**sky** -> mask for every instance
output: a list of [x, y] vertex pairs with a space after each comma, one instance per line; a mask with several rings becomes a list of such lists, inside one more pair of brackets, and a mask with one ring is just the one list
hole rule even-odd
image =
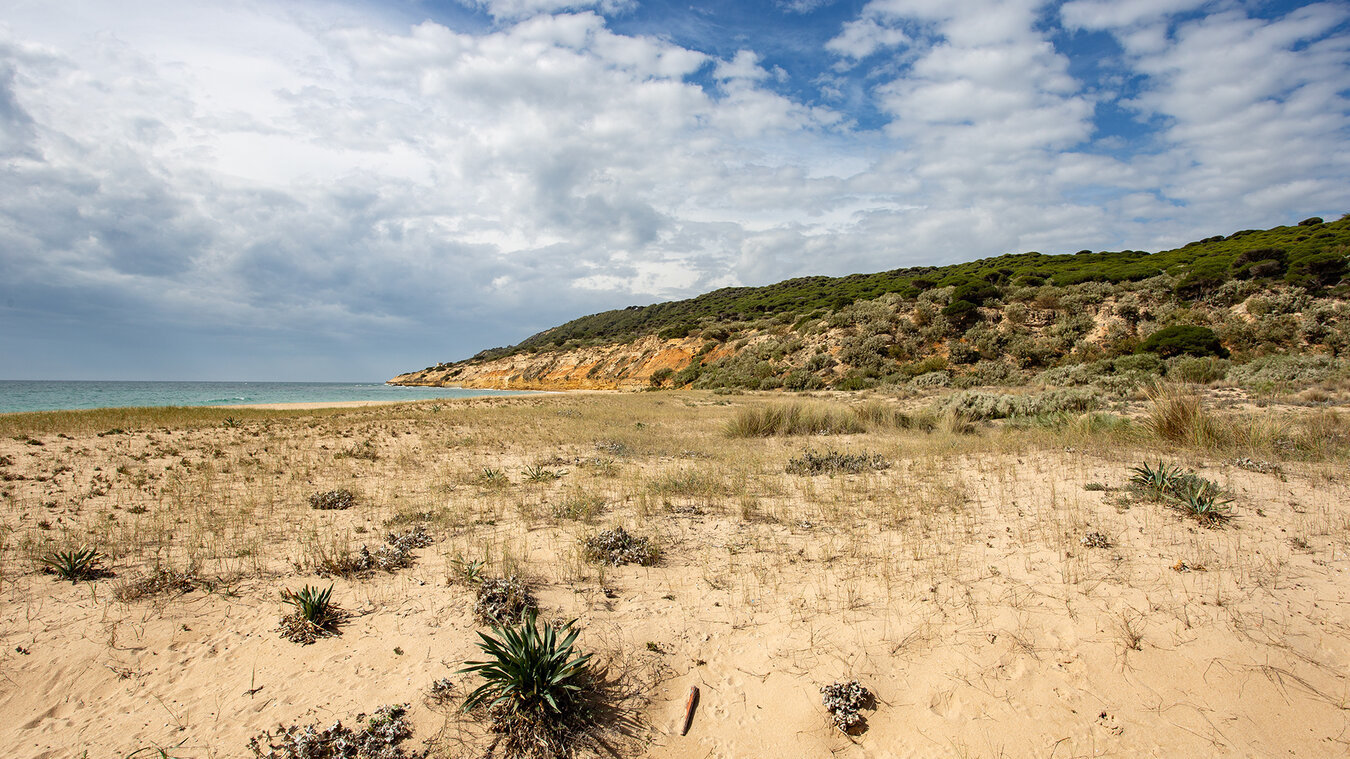
[[0, 379], [377, 380], [506, 344], [584, 314], [806, 275], [835, 275], [965, 261], [1012, 252], [1174, 248], [1199, 238], [1350, 212], [1350, 3], [1205, 0], [389, 0], [371, 3], [294, 0], [8, 0], [0, 17]]

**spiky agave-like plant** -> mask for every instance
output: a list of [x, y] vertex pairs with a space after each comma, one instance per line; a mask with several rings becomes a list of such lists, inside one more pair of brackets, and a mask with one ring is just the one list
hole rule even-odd
[[40, 562], [61, 579], [68, 580], [75, 584], [84, 579], [96, 579], [102, 572], [101, 564], [102, 554], [92, 548], [83, 547], [75, 550], [55, 551], [40, 559]]
[[288, 589], [282, 589], [281, 594], [282, 600], [292, 605], [300, 618], [320, 628], [326, 627], [332, 619], [333, 606], [331, 601], [331, 597], [334, 585], [322, 590], [317, 587], [306, 584], [300, 591], [294, 592]]
[[466, 662], [460, 673], [477, 673], [486, 681], [467, 696], [462, 707], [465, 712], [479, 706], [487, 706], [501, 732], [551, 733], [556, 735], [564, 731], [567, 719], [574, 716], [577, 696], [587, 684], [592, 653], [580, 654], [574, 644], [579, 633], [574, 620], [559, 628], [546, 624], [539, 628], [535, 611], [530, 611], [519, 624], [492, 628], [492, 634], [480, 632], [478, 645], [488, 656], [488, 660]]
[[1131, 483], [1150, 492], [1154, 497], [1161, 497], [1172, 490], [1177, 479], [1182, 476], [1182, 469], [1178, 466], [1167, 466], [1160, 460], [1157, 469], [1151, 468], [1147, 463], [1131, 468], [1133, 473], [1130, 479]]

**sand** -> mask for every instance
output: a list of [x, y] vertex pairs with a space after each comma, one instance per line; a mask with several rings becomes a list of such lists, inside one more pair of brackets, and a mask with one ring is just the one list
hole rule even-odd
[[[1350, 752], [1350, 495], [1342, 461], [1279, 461], [1280, 472], [1250, 471], [1215, 453], [984, 429], [972, 436], [883, 431], [829, 438], [727, 439], [719, 426], [739, 406], [777, 399], [643, 394], [478, 401], [445, 407], [357, 408], [342, 415], [247, 422], [240, 428], [132, 429], [123, 434], [37, 432], [40, 446], [6, 436], [0, 630], [0, 743], [12, 757], [130, 756], [248, 757], [247, 740], [275, 724], [347, 722], [384, 704], [410, 702], [417, 746], [430, 739], [435, 756], [477, 756], [487, 744], [481, 721], [454, 708], [476, 681], [454, 671], [476, 654], [473, 586], [456, 581], [455, 559], [486, 558], [489, 572], [521, 571], [533, 581], [545, 614], [579, 620], [582, 646], [602, 657], [614, 682], [602, 734], [613, 755], [664, 757], [1003, 757], [1343, 756]], [[1214, 530], [1124, 490], [1129, 468], [1146, 457], [1184, 463], [1232, 491], [1237, 518]], [[360, 578], [321, 578], [313, 566], [324, 551], [380, 542], [387, 531], [421, 523], [437, 538], [409, 568]], [[352, 614], [338, 634], [304, 647], [279, 637], [280, 588], [332, 582], [337, 601]], [[616, 523], [657, 539], [664, 552], [656, 567], [599, 568], [578, 558], [578, 538]], [[808, 445], [880, 452], [893, 464], [884, 471], [812, 477], [784, 474], [784, 462]], [[55, 545], [98, 544], [117, 576], [73, 585], [35, 571], [32, 558]], [[830, 681], [856, 679], [877, 695], [863, 730], [847, 736], [831, 726], [817, 689]], [[182, 568], [193, 562], [210, 587], [122, 601], [114, 593], [156, 563]], [[349, 511], [312, 511], [308, 494], [350, 486], [359, 504]], [[702, 694], [688, 736], [678, 731], [690, 685]], [[456, 684], [451, 703], [427, 698], [439, 677]], [[558, 479], [531, 483], [525, 472], [531, 465], [559, 473]], [[482, 467], [499, 469], [509, 485], [486, 485]]]

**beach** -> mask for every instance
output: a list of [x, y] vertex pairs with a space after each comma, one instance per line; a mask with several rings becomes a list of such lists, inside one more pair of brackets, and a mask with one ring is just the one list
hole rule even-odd
[[[460, 668], [481, 655], [475, 609], [482, 578], [516, 576], [529, 585], [544, 618], [577, 621], [579, 643], [604, 670], [594, 735], [615, 756], [689, 757], [810, 756], [1335, 756], [1347, 751], [1350, 645], [1350, 485], [1343, 478], [1347, 421], [1334, 410], [1267, 402], [1258, 410], [1210, 393], [1203, 408], [1228, 430], [1281, 421], [1270, 441], [1200, 446], [1157, 439], [1143, 425], [1149, 402], [1139, 396], [1101, 413], [1123, 422], [1076, 416], [1051, 427], [925, 417], [927, 398], [665, 392], [566, 394], [317, 408], [308, 404], [227, 411], [126, 412], [116, 423], [77, 414], [0, 417], [0, 607], [0, 737], [9, 756], [251, 756], [248, 741], [279, 725], [348, 724], [386, 704], [408, 704], [413, 746], [443, 757], [479, 755], [493, 738], [483, 717], [457, 708], [478, 681]], [[1227, 518], [1207, 523], [1130, 485], [1134, 467], [1166, 463], [1215, 482], [1231, 500]], [[282, 590], [328, 585], [346, 616], [332, 633], [306, 645], [281, 637]], [[588, 537], [618, 526], [652, 541], [660, 556], [651, 566], [595, 564], [582, 549]], [[751, 415], [788, 406], [849, 422], [830, 434], [738, 436]], [[874, 695], [851, 734], [838, 730], [822, 704], [820, 687], [855, 680]], [[83, 546], [98, 549], [110, 574], [72, 583], [42, 572], [41, 557]], [[353, 557], [417, 528], [429, 538], [392, 569], [354, 569]], [[312, 509], [316, 496], [345, 489], [350, 508]], [[679, 734], [691, 685], [701, 693], [687, 735]]]

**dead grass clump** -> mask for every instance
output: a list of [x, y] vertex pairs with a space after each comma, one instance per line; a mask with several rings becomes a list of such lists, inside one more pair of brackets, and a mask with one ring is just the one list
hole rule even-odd
[[113, 593], [117, 601], [130, 602], [171, 593], [181, 595], [191, 592], [206, 583], [193, 569], [177, 570], [166, 567], [160, 567], [148, 575], [129, 581], [117, 584]]
[[792, 403], [741, 408], [725, 426], [724, 431], [727, 436], [735, 438], [764, 437], [783, 435], [839, 434], [859, 433], [865, 431], [864, 421], [856, 414], [847, 408], [822, 404]]
[[275, 731], [268, 731], [249, 740], [248, 747], [257, 759], [409, 759], [419, 756], [426, 756], [426, 752], [406, 754], [400, 744], [412, 736], [412, 727], [406, 719], [407, 704], [382, 706], [367, 718], [365, 714], [357, 716], [358, 729], [347, 728], [339, 720], [327, 727], [321, 727], [317, 724], [283, 726], [279, 724]]
[[675, 471], [667, 471], [649, 482], [647, 488], [650, 493], [663, 496], [681, 496], [710, 498], [724, 495], [728, 490], [722, 478], [704, 469], [698, 468], [683, 468]]
[[879, 454], [865, 452], [857, 453], [846, 453], [830, 449], [820, 452], [807, 448], [801, 456], [790, 459], [785, 468], [786, 473], [807, 475], [846, 473], [859, 473], [867, 471], [881, 471], [890, 467], [890, 462]]
[[537, 610], [538, 606], [525, 580], [518, 575], [513, 574], [509, 576], [483, 579], [477, 590], [474, 613], [480, 623], [495, 626], [518, 624], [529, 614]]
[[334, 454], [334, 458], [347, 458], [370, 461], [376, 461], [380, 458], [377, 447], [373, 440], [368, 439], [355, 444], [344, 450]]
[[633, 535], [620, 526], [609, 530], [602, 531], [585, 539], [583, 545], [586, 558], [590, 561], [617, 566], [633, 563], [643, 566], [650, 566], [656, 563], [659, 558], [660, 552], [649, 537]]
[[605, 498], [599, 494], [580, 489], [575, 489], [568, 492], [561, 501], [552, 504], [551, 509], [553, 516], [557, 519], [565, 519], [585, 521], [591, 521], [603, 511], [605, 504]]
[[348, 489], [337, 489], [321, 493], [314, 493], [309, 498], [309, 504], [312, 509], [321, 510], [344, 510], [352, 507], [355, 503], [354, 494]]

